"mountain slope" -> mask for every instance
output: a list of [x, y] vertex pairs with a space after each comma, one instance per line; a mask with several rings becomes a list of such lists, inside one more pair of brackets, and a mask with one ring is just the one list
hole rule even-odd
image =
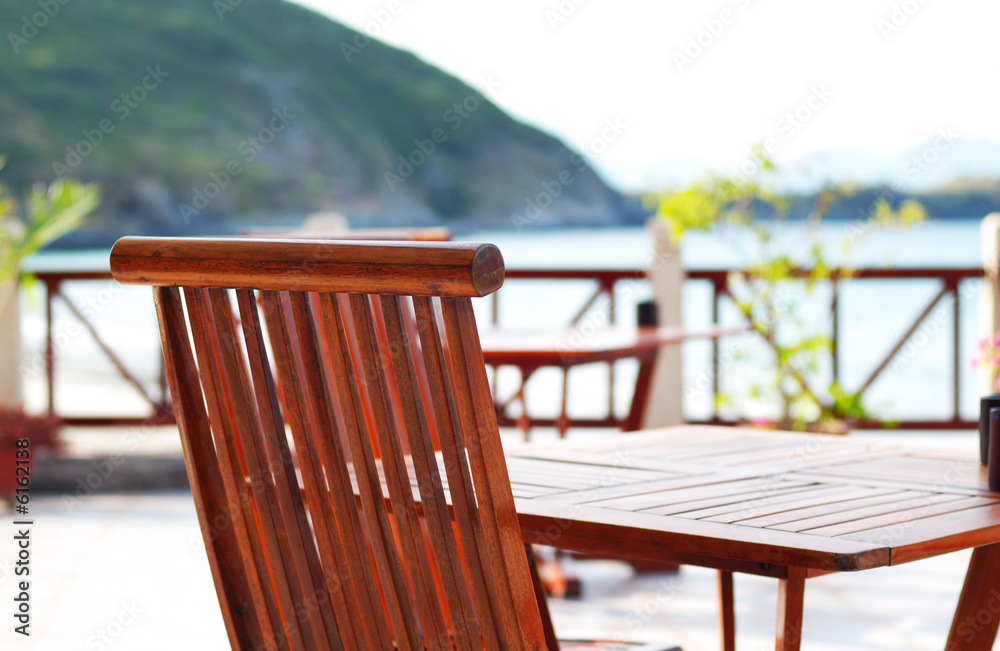
[[11, 46], [0, 53], [0, 151], [9, 158], [4, 178], [15, 187], [65, 174], [103, 183], [105, 202], [95, 226], [107, 237], [126, 232], [178, 232], [231, 230], [248, 217], [256, 222], [296, 218], [313, 210], [340, 210], [355, 223], [419, 224], [476, 222], [512, 226], [551, 223], [610, 223], [634, 214], [634, 209], [559, 141], [509, 118], [488, 99], [495, 81], [486, 76], [475, 90], [407, 53], [390, 48], [298, 6], [275, 0], [174, 0], [168, 4], [145, 0], [91, 0], [63, 5], [44, 24], [15, 3], [0, 4], [0, 22]]

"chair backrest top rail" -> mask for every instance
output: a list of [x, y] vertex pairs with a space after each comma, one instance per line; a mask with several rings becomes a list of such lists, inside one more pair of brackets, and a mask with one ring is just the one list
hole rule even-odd
[[282, 290], [461, 297], [484, 296], [498, 289], [504, 281], [503, 257], [495, 245], [469, 243], [302, 240], [278, 240], [231, 238], [172, 238], [126, 237], [117, 241], [111, 252], [111, 271], [119, 283], [164, 286], [245, 288]]

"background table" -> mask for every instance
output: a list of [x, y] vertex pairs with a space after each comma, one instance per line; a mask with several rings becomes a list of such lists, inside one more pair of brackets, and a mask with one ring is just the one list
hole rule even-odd
[[[678, 562], [720, 569], [723, 592], [732, 589], [731, 572], [743, 572], [779, 578], [777, 649], [799, 649], [805, 579], [831, 572], [853, 571], [898, 564], [976, 546], [946, 649], [991, 649], [1000, 619], [1000, 600], [988, 607], [1000, 583], [1000, 495], [987, 490], [985, 471], [977, 459], [946, 452], [822, 435], [804, 435], [735, 428], [686, 426], [599, 438], [570, 439], [548, 444], [507, 445], [507, 463], [525, 541], [581, 551]], [[724, 646], [733, 647], [733, 614], [723, 611]], [[984, 612], [993, 614], [985, 623], [974, 618]]]
[[[676, 327], [629, 327], [613, 326], [589, 330], [573, 328], [545, 330], [483, 330], [480, 334], [484, 360], [489, 367], [513, 366], [518, 368], [521, 376], [519, 387], [509, 399], [501, 401], [494, 392], [499, 424], [503, 426], [517, 426], [527, 435], [533, 426], [555, 426], [562, 436], [569, 427], [609, 427], [629, 431], [639, 429], [649, 396], [650, 383], [659, 348], [669, 345], [677, 345], [689, 339], [718, 337], [745, 331], [745, 328], [708, 328], [695, 330]], [[634, 359], [640, 363], [630, 409], [624, 417], [616, 416], [610, 404], [608, 418], [573, 418], [568, 415], [568, 370], [573, 367], [593, 363], [613, 364], [623, 359]], [[524, 393], [525, 385], [535, 371], [543, 367], [555, 367], [564, 370], [560, 413], [554, 420], [529, 416]], [[522, 405], [521, 415], [514, 417], [507, 415], [507, 407], [517, 399]]]

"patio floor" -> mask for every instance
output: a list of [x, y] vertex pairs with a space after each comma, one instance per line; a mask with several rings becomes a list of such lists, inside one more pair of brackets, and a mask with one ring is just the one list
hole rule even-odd
[[[229, 648], [190, 495], [184, 492], [82, 496], [39, 496], [32, 498], [31, 588], [32, 618], [30, 639], [14, 634], [11, 616], [0, 633], [0, 648], [58, 651], [77, 649], [157, 650]], [[942, 649], [969, 555], [965, 552], [893, 568], [810, 579], [805, 602], [804, 649], [821, 651]], [[635, 575], [629, 566], [613, 561], [586, 561], [573, 564], [583, 583], [583, 598], [551, 600], [557, 630], [565, 637], [613, 637], [623, 632], [628, 639], [673, 642], [690, 651], [719, 649], [714, 571], [686, 566], [677, 574], [656, 573]], [[740, 651], [772, 650], [777, 583], [771, 579], [739, 575], [736, 579], [737, 644]], [[14, 516], [7, 513], [0, 538], [0, 597], [9, 605], [20, 577], [14, 576]], [[947, 441], [975, 453], [975, 437], [962, 434]], [[914, 434], [915, 444], [941, 439], [924, 440]]]

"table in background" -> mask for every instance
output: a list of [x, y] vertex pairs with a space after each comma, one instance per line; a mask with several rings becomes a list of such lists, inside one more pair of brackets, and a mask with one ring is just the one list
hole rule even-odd
[[[518, 426], [527, 436], [532, 426], [555, 426], [562, 437], [568, 427], [599, 427], [616, 428], [628, 431], [639, 429], [648, 399], [655, 361], [660, 348], [669, 345], [677, 345], [689, 339], [718, 337], [745, 331], [744, 328], [711, 328], [692, 330], [679, 327], [629, 327], [614, 326], [590, 330], [570, 328], [546, 330], [483, 330], [480, 334], [484, 360], [490, 367], [511, 366], [518, 368], [521, 376], [520, 386], [508, 400], [501, 402], [494, 391], [498, 421], [501, 426]], [[607, 418], [586, 418], [570, 417], [567, 412], [568, 392], [568, 370], [576, 366], [595, 363], [612, 364], [623, 359], [634, 359], [640, 364], [629, 412], [624, 417], [614, 414], [613, 394]], [[555, 419], [529, 416], [524, 394], [525, 385], [535, 371], [544, 367], [562, 368], [563, 377], [560, 413]], [[506, 409], [516, 400], [520, 400], [522, 408], [521, 415], [511, 418]]]

